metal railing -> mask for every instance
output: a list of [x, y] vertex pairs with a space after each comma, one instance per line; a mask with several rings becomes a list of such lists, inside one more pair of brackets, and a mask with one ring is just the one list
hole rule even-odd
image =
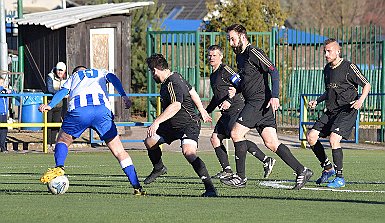
[[[367, 125], [380, 126], [380, 141], [384, 143], [385, 110], [385, 106], [375, 102], [382, 101], [385, 97], [385, 93], [374, 93], [368, 95], [362, 107], [359, 111], [356, 119], [354, 132], [354, 136], [353, 140], [343, 140], [343, 142], [358, 143], [359, 141], [359, 129], [361, 125]], [[308, 106], [309, 98], [312, 100], [317, 100], [315, 99], [322, 94], [300, 94], [300, 104], [299, 127], [299, 139], [301, 142], [301, 147], [306, 149], [306, 135], [308, 130], [307, 126], [313, 125], [318, 118], [323, 114], [323, 106], [319, 106], [309, 112]]]
[[[382, 38], [382, 28], [372, 27], [331, 28], [319, 29], [313, 28], [302, 30], [280, 29], [273, 28], [270, 32], [247, 32], [251, 44], [263, 49], [277, 67], [281, 76], [280, 91], [280, 101], [282, 106], [277, 115], [277, 126], [298, 127], [299, 108], [300, 104], [299, 95], [312, 93], [319, 94], [324, 92], [323, 75], [323, 69], [326, 64], [323, 49], [323, 42], [328, 38], [336, 38], [341, 45], [341, 56], [345, 59], [357, 64], [372, 86], [371, 93], [385, 93], [385, 44]], [[208, 32], [148, 31], [147, 36], [147, 54], [158, 53], [164, 54], [170, 63], [170, 69], [181, 73], [185, 79], [196, 88], [204, 103], [211, 99], [212, 93], [209, 84], [209, 75], [211, 71], [206, 59], [206, 51], [208, 46], [215, 44], [220, 45], [224, 50], [224, 62], [235, 68], [235, 56], [226, 38], [226, 33], [216, 32]], [[148, 74], [148, 93], [155, 93], [157, 87]], [[148, 112], [155, 112], [155, 108], [148, 101]], [[380, 106], [385, 105], [383, 99]], [[377, 100], [373, 97], [368, 100]]]
[[[0, 127], [10, 127], [14, 128], [33, 127], [41, 127], [43, 136], [43, 152], [46, 153], [48, 152], [48, 127], [61, 127], [62, 123], [51, 123], [47, 122], [47, 112], [43, 112], [43, 122], [39, 123], [38, 122], [30, 123], [24, 123], [20, 122], [16, 123], [0, 123]], [[43, 97], [43, 102], [45, 105], [48, 101], [47, 97], [53, 94], [35, 93], [14, 93], [12, 94], [0, 94], [0, 97], [20, 97], [20, 106], [23, 107], [23, 97], [33, 96], [34, 97]], [[160, 103], [160, 99], [159, 94], [127, 94], [128, 97], [157, 97], [157, 114], [160, 114], [161, 108]], [[115, 122], [117, 126], [148, 126], [152, 124], [149, 122]], [[93, 136], [93, 131], [94, 130], [90, 129], [90, 138], [89, 143], [93, 143], [104, 142], [100, 140], [95, 140]], [[137, 140], [134, 139], [130, 140], [122, 140], [122, 142], [143, 142], [143, 140]], [[110, 94], [107, 96], [121, 96], [118, 94]]]

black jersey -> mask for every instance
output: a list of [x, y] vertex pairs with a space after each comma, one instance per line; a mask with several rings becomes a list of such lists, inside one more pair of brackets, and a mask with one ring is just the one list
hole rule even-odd
[[240, 108], [243, 108], [244, 104], [244, 100], [242, 94], [238, 93], [231, 99], [228, 97], [228, 93], [229, 87], [233, 86], [230, 80], [231, 76], [236, 73], [232, 68], [224, 64], [221, 64], [216, 71], [213, 72], [210, 76], [210, 84], [213, 92], [213, 96], [209, 104], [206, 109], [208, 113], [210, 113], [225, 100], [229, 101], [231, 104], [230, 108], [221, 112], [223, 114], [225, 113], [234, 114], [238, 113]]
[[[272, 63], [262, 50], [252, 46], [248, 45], [243, 53], [236, 55], [237, 66], [239, 73], [241, 77], [240, 87], [244, 98], [247, 103], [255, 101], [268, 100], [272, 97], [272, 93], [269, 87], [269, 80], [268, 76], [270, 72], [276, 70], [275, 66]], [[278, 95], [274, 96], [278, 98]]]
[[166, 121], [168, 125], [169, 124], [174, 128], [180, 128], [184, 127], [190, 123], [195, 123], [200, 120], [198, 116], [195, 112], [195, 107], [189, 92], [192, 88], [192, 87], [187, 81], [183, 79], [181, 75], [175, 72], [173, 72], [161, 85], [160, 93], [162, 109], [164, 110], [171, 104], [176, 101], [181, 103], [181, 109], [171, 118]]
[[348, 61], [341, 59], [340, 64], [333, 68], [331, 66], [329, 63], [325, 66], [324, 71], [324, 78], [326, 93], [327, 93], [326, 104], [327, 109], [332, 112], [340, 110], [351, 106], [351, 102], [358, 99], [358, 85], [364, 87], [368, 82], [366, 78], [362, 74], [359, 68], [354, 64]]

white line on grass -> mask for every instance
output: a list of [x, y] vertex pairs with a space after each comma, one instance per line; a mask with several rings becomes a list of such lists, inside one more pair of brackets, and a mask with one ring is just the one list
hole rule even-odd
[[[372, 190], [374, 191], [368, 190], [352, 190], [340, 189], [324, 188], [320, 188], [316, 187], [316, 188], [303, 187], [302, 189], [308, 190], [323, 191], [332, 191], [341, 192], [360, 193], [385, 193], [385, 191], [380, 191]], [[258, 183], [262, 186], [265, 186], [274, 188], [279, 189], [291, 189], [292, 187], [293, 186], [284, 185], [284, 183], [289, 183], [289, 181], [265, 181]]]

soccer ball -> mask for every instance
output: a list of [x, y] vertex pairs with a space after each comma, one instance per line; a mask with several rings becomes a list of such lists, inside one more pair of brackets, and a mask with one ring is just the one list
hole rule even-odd
[[63, 176], [59, 176], [50, 181], [47, 185], [48, 191], [55, 195], [63, 194], [68, 190], [69, 186], [69, 182], [68, 178], [64, 175]]

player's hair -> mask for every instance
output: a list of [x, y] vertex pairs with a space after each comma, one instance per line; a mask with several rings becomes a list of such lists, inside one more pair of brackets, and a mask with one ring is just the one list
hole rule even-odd
[[221, 56], [222, 54], [223, 56], [223, 49], [218, 45], [212, 45], [207, 48], [207, 52], [214, 51], [214, 50], [218, 50]]
[[247, 32], [245, 27], [240, 24], [234, 24], [226, 28], [226, 29], [227, 34], [228, 32], [233, 31], [237, 32], [239, 34], [245, 34], [243, 35], [247, 36]]
[[328, 38], [330, 39], [326, 39], [324, 42], [324, 44], [325, 46], [329, 44], [334, 42], [338, 44], [339, 45], [338, 41], [337, 40], [333, 38]]
[[162, 54], [154, 54], [152, 55], [146, 59], [146, 64], [147, 62], [148, 67], [150, 70], [154, 70], [154, 68], [157, 68], [159, 70], [163, 70], [168, 69], [168, 65], [167, 61]]
[[72, 72], [72, 74], [83, 68], [86, 69], [87, 69], [87, 67], [82, 65], [75, 67]]

